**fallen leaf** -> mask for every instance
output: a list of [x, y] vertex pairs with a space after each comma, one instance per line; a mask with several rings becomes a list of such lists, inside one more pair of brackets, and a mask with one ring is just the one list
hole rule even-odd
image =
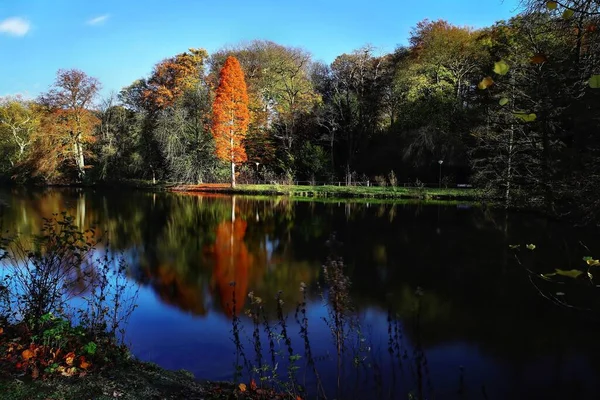
[[503, 106], [509, 103], [509, 99], [507, 98], [501, 98], [499, 101], [500, 106]]
[[75, 367], [71, 367], [71, 368], [64, 369], [61, 373], [61, 375], [66, 377], [70, 377], [74, 376], [77, 372], [77, 370]]
[[75, 355], [72, 351], [65, 356], [65, 361], [68, 366], [71, 366], [73, 364], [75, 357]]
[[33, 351], [32, 351], [28, 349], [22, 352], [22, 357], [24, 360], [28, 360], [32, 358], [34, 355]]
[[547, 57], [543, 54], [542, 53], [538, 53], [531, 57], [530, 62], [534, 64], [539, 64], [543, 63], [547, 61]]
[[80, 368], [84, 369], [88, 369], [91, 365], [92, 364], [86, 361], [84, 356], [82, 356], [79, 358], [80, 364]]
[[239, 389], [241, 392], [245, 392], [247, 389], [246, 385], [244, 383], [240, 383], [239, 385]]
[[32, 372], [31, 376], [32, 376], [33, 379], [37, 379], [39, 376], [39, 370], [38, 368], [34, 366]]

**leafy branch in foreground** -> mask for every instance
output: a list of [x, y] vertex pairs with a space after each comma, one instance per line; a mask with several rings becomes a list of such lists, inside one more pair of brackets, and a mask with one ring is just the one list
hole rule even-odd
[[94, 258], [99, 242], [92, 229], [81, 233], [72, 218], [64, 213], [45, 220], [41, 233], [31, 240], [18, 236], [11, 240], [5, 240], [0, 243], [4, 248], [0, 265], [3, 273], [0, 299], [0, 374], [30, 375], [34, 379], [59, 373], [64, 376], [85, 375], [89, 370], [111, 365], [129, 357], [127, 349], [123, 344], [125, 324], [136, 306], [137, 290], [126, 278], [127, 266], [123, 259], [117, 259], [110, 254], [107, 242], [104, 256]]

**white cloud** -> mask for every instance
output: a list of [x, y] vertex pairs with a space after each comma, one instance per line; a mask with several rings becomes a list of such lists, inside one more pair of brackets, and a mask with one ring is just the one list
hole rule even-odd
[[87, 21], [87, 24], [90, 25], [94, 26], [103, 24], [109, 17], [109, 15], [107, 14], [102, 15], [97, 17], [95, 17]]
[[13, 36], [22, 36], [26, 35], [29, 31], [31, 27], [30, 22], [24, 19], [17, 17], [12, 17], [0, 21], [0, 34], [7, 34]]

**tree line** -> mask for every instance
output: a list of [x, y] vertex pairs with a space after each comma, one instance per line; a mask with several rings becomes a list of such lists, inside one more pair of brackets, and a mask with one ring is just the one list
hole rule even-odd
[[[600, 35], [598, 29], [600, 6], [597, 0], [549, 1], [530, 0], [521, 14], [482, 29], [457, 26], [443, 20], [419, 22], [410, 33], [409, 44], [385, 55], [368, 45], [337, 57], [331, 64], [315, 61], [307, 50], [258, 40], [223, 48], [210, 55], [203, 49], [191, 49], [157, 63], [149, 75], [100, 100], [100, 82], [79, 70], [60, 70], [51, 89], [34, 100], [3, 98], [0, 105], [1, 175], [17, 181], [35, 181], [45, 183], [96, 182], [130, 179], [166, 180], [189, 183], [226, 182], [236, 179], [241, 182], [379, 182], [437, 182], [441, 177], [444, 185], [471, 183], [510, 207], [533, 206], [554, 214], [582, 210], [587, 216], [595, 213], [600, 175], [600, 141], [597, 134], [600, 120]], [[233, 80], [244, 86], [243, 95], [227, 106], [224, 101], [223, 70], [230, 59], [242, 70]], [[233, 118], [232, 109], [242, 113]]]

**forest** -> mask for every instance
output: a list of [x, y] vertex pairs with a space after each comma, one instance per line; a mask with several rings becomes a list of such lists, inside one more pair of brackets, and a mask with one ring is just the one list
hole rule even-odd
[[[148, 75], [101, 99], [101, 82], [83, 71], [72, 69], [59, 70], [50, 88], [35, 100], [7, 96], [0, 99], [0, 176], [5, 182], [45, 184], [94, 184], [137, 179], [186, 183], [265, 182], [319, 184], [337, 182], [350, 185], [367, 181], [380, 185], [407, 183], [413, 185], [438, 184], [438, 176], [446, 188], [469, 183], [508, 208], [534, 208], [553, 215], [567, 215], [590, 221], [596, 219], [600, 180], [600, 31], [600, 4], [597, 0], [529, 1], [518, 16], [481, 29], [459, 26], [443, 20], [423, 20], [415, 25], [406, 44], [385, 55], [369, 44], [336, 58], [330, 65], [313, 59], [307, 50], [258, 39], [222, 48], [210, 55], [204, 48], [193, 48], [158, 62]], [[226, 83], [226, 71], [234, 70], [231, 83]]]

